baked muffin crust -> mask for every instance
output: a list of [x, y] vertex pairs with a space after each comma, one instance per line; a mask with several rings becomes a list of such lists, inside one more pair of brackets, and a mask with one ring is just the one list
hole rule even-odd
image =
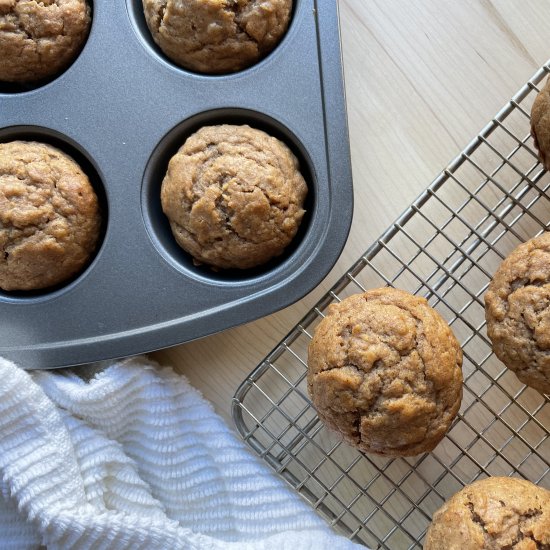
[[550, 232], [547, 232], [518, 246], [502, 263], [493, 277], [485, 297], [485, 305], [488, 335], [492, 342], [494, 352], [501, 361], [516, 374], [520, 381], [543, 393], [550, 393]]
[[77, 273], [87, 263], [97, 244], [101, 223], [97, 197], [86, 175], [72, 158], [52, 146], [35, 142], [14, 141], [0, 144], [0, 288], [7, 291], [41, 289], [63, 282]]
[[143, 0], [144, 13], [150, 31], [155, 42], [169, 58], [182, 67], [202, 73], [215, 74], [229, 73], [243, 69], [257, 62], [271, 51], [278, 43], [288, 28], [292, 7], [292, 0]]
[[424, 550], [541, 550], [550, 548], [550, 491], [524, 480], [505, 477], [493, 477], [474, 482], [458, 492], [435, 513], [424, 544]]
[[307, 193], [307, 186], [299, 170], [298, 160], [284, 143], [262, 131], [245, 126], [222, 125], [204, 127], [189, 137], [169, 163], [168, 170], [162, 184], [161, 195], [162, 208], [169, 220], [174, 237], [180, 246], [194, 257], [197, 262], [224, 269], [230, 268], [245, 269], [260, 265], [281, 254], [295, 236], [304, 214], [303, 204]]
[[550, 169], [550, 79], [548, 79], [544, 87], [537, 96], [532, 107], [531, 116], [531, 130], [539, 156], [541, 162], [547, 170]]
[[328, 315], [318, 326], [309, 347], [308, 360], [308, 390], [318, 414], [328, 427], [340, 433], [347, 442], [363, 451], [388, 456], [410, 456], [432, 450], [444, 436], [459, 409], [462, 395], [462, 351], [447, 323], [424, 300], [399, 289], [381, 288], [354, 295], [330, 307]]
[[35, 0], [0, 0], [0, 81], [15, 82], [30, 82], [54, 76], [63, 70], [74, 60], [81, 49], [88, 35], [91, 19], [91, 9], [85, 0], [43, 0], [39, 2]]

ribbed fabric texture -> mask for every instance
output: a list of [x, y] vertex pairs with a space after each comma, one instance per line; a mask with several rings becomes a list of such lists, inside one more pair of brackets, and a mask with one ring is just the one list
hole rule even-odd
[[333, 533], [322, 520], [235, 437], [212, 408], [186, 380], [167, 368], [159, 368], [142, 357], [111, 364], [87, 382], [70, 371], [26, 373], [10, 362], [0, 359], [0, 550], [15, 550], [37, 548], [44, 544], [48, 549], [101, 550], [143, 549], [306, 550], [345, 550], [359, 547]]

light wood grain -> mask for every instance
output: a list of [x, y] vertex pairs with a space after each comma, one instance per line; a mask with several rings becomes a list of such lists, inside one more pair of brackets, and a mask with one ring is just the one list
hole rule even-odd
[[231, 399], [238, 385], [290, 329], [330, 287], [334, 282], [462, 149], [550, 55], [550, 2], [545, 0], [340, 0], [340, 11], [355, 194], [354, 220], [348, 242], [336, 266], [318, 288], [296, 304], [264, 319], [201, 340], [153, 354], [156, 360], [173, 366], [203, 392], [220, 414], [229, 419]]

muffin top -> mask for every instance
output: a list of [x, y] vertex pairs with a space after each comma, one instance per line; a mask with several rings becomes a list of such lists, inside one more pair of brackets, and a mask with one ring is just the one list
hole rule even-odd
[[168, 170], [162, 184], [161, 195], [162, 208], [169, 220], [172, 231], [179, 245], [193, 256], [197, 263], [203, 263], [218, 268], [231, 268], [244, 269], [260, 265], [281, 254], [295, 236], [304, 214], [303, 203], [307, 193], [307, 188], [296, 158], [284, 143], [262, 131], [245, 126], [222, 125], [205, 127], [189, 137], [169, 163]]
[[350, 296], [340, 303], [330, 306], [328, 314], [318, 326], [309, 347], [308, 360], [308, 389], [314, 405], [321, 419], [331, 428], [339, 432], [347, 442], [366, 452], [395, 456], [410, 456], [433, 449], [444, 436], [460, 406], [462, 394], [462, 351], [447, 323], [428, 304], [426, 300], [398, 289], [381, 288]]
[[494, 352], [501, 361], [514, 372], [521, 381], [543, 393], [550, 393], [550, 232], [547, 232], [518, 246], [502, 263], [495, 274], [485, 296], [485, 304], [488, 335], [492, 342]]
[[87, 37], [91, 21], [90, 8], [85, 0], [43, 0], [39, 2], [32, 0], [0, 0], [0, 81], [17, 82], [30, 82], [54, 76], [68, 66], [78, 54]]
[[50, 145], [33, 142], [14, 141], [0, 144], [0, 288], [7, 291], [41, 289], [63, 282], [77, 273], [88, 261], [96, 246], [100, 231], [101, 219], [96, 195], [86, 175], [72, 158]]
[[493, 477], [477, 481], [465, 487], [451, 498], [435, 513], [424, 544], [424, 550], [503, 550], [536, 550], [550, 547], [550, 492], [528, 481], [506, 477]]
[[269, 53], [277, 44], [287, 30], [292, 9], [292, 0], [143, 0], [144, 11], [147, 23], [154, 40], [167, 56], [180, 66], [198, 72], [212, 74], [229, 73], [243, 69], [255, 63]]
[[545, 86], [537, 96], [532, 107], [531, 116], [531, 132], [534, 138], [536, 148], [538, 149], [540, 160], [546, 169], [550, 169], [550, 79], [548, 79]]

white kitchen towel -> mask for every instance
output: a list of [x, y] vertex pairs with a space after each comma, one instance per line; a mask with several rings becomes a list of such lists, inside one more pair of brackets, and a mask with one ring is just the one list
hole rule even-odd
[[136, 550], [223, 549], [345, 550], [359, 547], [334, 533], [312, 510], [245, 447], [188, 381], [167, 368], [161, 368], [142, 357], [112, 363], [86, 381], [72, 371], [39, 371], [29, 374], [10, 362], [0, 359], [0, 546], [2, 550], [38, 548], [42, 545], [50, 549]]

